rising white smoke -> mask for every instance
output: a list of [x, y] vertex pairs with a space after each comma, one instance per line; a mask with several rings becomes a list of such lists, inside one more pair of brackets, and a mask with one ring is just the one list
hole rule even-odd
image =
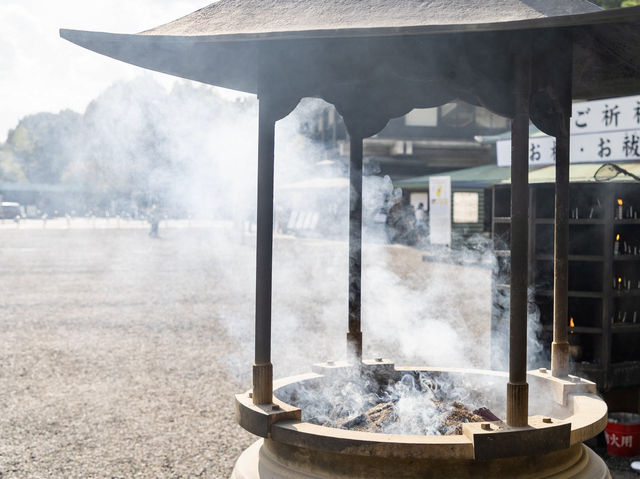
[[[256, 200], [257, 104], [255, 100], [232, 101], [219, 97], [213, 89], [183, 82], [168, 91], [145, 76], [134, 82], [116, 85], [90, 106], [85, 116], [88, 135], [72, 160], [69, 174], [88, 182], [94, 172], [86, 170], [89, 151], [103, 155], [95, 161], [107, 183], [120, 184], [135, 180], [195, 215], [230, 221], [236, 226], [225, 236], [216, 236], [211, 257], [202, 260], [221, 274], [221, 282], [211, 286], [212, 302], [216, 302], [216, 320], [239, 347], [218, 359], [226, 361], [231, 375], [249, 386], [254, 343], [255, 237], [251, 224], [255, 223]], [[401, 364], [439, 366], [488, 367], [490, 358], [491, 256], [489, 249], [471, 248], [448, 254], [446, 263], [431, 252], [385, 243], [384, 233], [374, 218], [390, 199], [399, 197], [388, 178], [370, 176], [363, 179], [364, 231], [362, 287], [362, 322], [365, 357], [386, 356]], [[332, 187], [297, 189], [290, 185], [314, 179], [344, 178], [344, 165], [338, 161], [328, 170], [317, 165], [328, 158], [325, 148], [300, 133], [300, 124], [326, 105], [318, 100], [304, 100], [290, 116], [276, 124], [276, 175], [275, 224], [287, 226], [292, 210], [314, 210], [320, 217], [311, 238], [302, 240], [285, 232], [275, 235], [273, 263], [272, 350], [276, 378], [307, 371], [314, 362], [343, 358], [346, 350], [347, 304], [347, 224], [349, 191], [347, 185], [334, 182]], [[409, 417], [405, 411], [415, 411], [423, 398], [403, 382], [386, 393], [396, 396], [400, 417]], [[370, 397], [349, 394], [356, 410], [370, 404]], [[153, 142], [141, 141], [141, 132], [153, 131]], [[330, 216], [330, 221], [322, 222], [322, 216]]]

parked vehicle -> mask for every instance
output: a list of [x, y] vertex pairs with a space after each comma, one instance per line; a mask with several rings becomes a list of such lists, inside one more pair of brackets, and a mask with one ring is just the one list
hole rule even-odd
[[0, 208], [0, 218], [5, 219], [18, 219], [21, 215], [21, 208], [19, 203], [15, 202], [2, 202]]

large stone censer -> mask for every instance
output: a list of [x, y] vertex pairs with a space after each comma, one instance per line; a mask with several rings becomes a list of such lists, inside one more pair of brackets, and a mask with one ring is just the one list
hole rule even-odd
[[[161, 72], [259, 95], [257, 268], [256, 273], [256, 343], [252, 390], [235, 398], [239, 424], [262, 438], [242, 454], [233, 473], [234, 478], [338, 478], [447, 477], [610, 478], [606, 465], [581, 442], [598, 434], [606, 423], [606, 404], [595, 395], [595, 384], [568, 375], [568, 198], [569, 132], [572, 98], [589, 99], [640, 93], [640, 7], [605, 11], [585, 0], [451, 0], [447, 1], [397, 0], [221, 0], [173, 22], [136, 35], [61, 30], [61, 35], [70, 41], [113, 58]], [[510, 341], [508, 374], [488, 371], [421, 369], [423, 373], [482, 384], [506, 382], [506, 392], [496, 400], [506, 404], [503, 420], [464, 424], [462, 434], [450, 436], [415, 436], [342, 430], [302, 421], [301, 410], [277, 397], [294, 386], [321, 389], [343, 377], [341, 371], [352, 369], [381, 381], [412, 371], [399, 371], [387, 360], [362, 360], [361, 304], [362, 140], [380, 131], [389, 120], [417, 108], [435, 107], [457, 98], [512, 119], [512, 153]], [[271, 358], [271, 308], [274, 130], [276, 121], [288, 115], [303, 97], [320, 97], [334, 105], [345, 121], [350, 137], [349, 304], [346, 345], [348, 363], [317, 364], [313, 374], [273, 382]], [[528, 160], [528, 121], [556, 139], [556, 172], [554, 262], [554, 333], [550, 371], [526, 372]], [[529, 410], [529, 394], [549, 399]]]

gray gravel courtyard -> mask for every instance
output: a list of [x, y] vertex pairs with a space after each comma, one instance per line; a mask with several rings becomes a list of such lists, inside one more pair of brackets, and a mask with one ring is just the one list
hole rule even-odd
[[215, 307], [225, 299], [216, 294], [224, 280], [211, 260], [209, 235], [181, 230], [165, 231], [165, 238], [154, 242], [146, 237], [146, 230], [3, 231], [0, 243], [2, 290], [0, 332], [0, 478], [72, 477], [227, 477], [239, 452], [253, 439], [233, 422], [232, 396], [244, 386], [229, 378], [221, 358], [233, 346], [216, 320]]
[[[0, 478], [79, 477], [173, 477], [228, 477], [239, 453], [255, 439], [234, 423], [233, 394], [249, 387], [253, 346], [254, 247], [250, 236], [241, 245], [236, 231], [220, 228], [161, 228], [160, 240], [148, 239], [145, 228], [113, 229], [3, 229], [0, 233], [0, 276], [2, 283], [0, 333]], [[364, 250], [363, 321], [365, 356], [386, 355], [399, 363], [488, 367], [489, 269], [422, 261], [423, 252], [405, 247], [370, 245]], [[274, 247], [273, 361], [276, 377], [308, 371], [311, 362], [342, 357], [345, 345], [347, 271], [345, 243], [280, 237]]]

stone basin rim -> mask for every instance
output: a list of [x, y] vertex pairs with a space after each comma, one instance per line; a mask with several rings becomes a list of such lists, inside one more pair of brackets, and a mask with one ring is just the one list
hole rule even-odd
[[[236, 414], [240, 425], [256, 435], [294, 446], [343, 454], [405, 458], [478, 459], [479, 444], [484, 440], [505, 440], [509, 437], [527, 437], [528, 446], [526, 455], [538, 454], [571, 446], [595, 436], [603, 430], [607, 422], [607, 407], [603, 400], [597, 396], [594, 383], [574, 376], [564, 379], [555, 378], [545, 371], [535, 370], [528, 372], [527, 381], [547, 389], [558, 407], [567, 412], [564, 418], [552, 418], [552, 423], [547, 423], [545, 417], [538, 415], [529, 416], [529, 426], [522, 428], [509, 427], [502, 421], [487, 422], [493, 427], [490, 431], [481, 429], [482, 423], [463, 423], [463, 434], [447, 436], [425, 436], [367, 432], [348, 430], [314, 424], [301, 420], [301, 410], [274, 397], [272, 405], [254, 405], [251, 398], [251, 391], [236, 395]], [[496, 379], [507, 378], [507, 373], [489, 370], [456, 368], [409, 367], [395, 368], [392, 362], [365, 361], [365, 366], [382, 366], [399, 374], [419, 371], [457, 375], [488, 376]], [[297, 383], [323, 379], [339, 373], [344, 364], [331, 362], [315, 365], [314, 369], [330, 368], [325, 374], [309, 373], [287, 377], [274, 381], [274, 393], [283, 388]]]

